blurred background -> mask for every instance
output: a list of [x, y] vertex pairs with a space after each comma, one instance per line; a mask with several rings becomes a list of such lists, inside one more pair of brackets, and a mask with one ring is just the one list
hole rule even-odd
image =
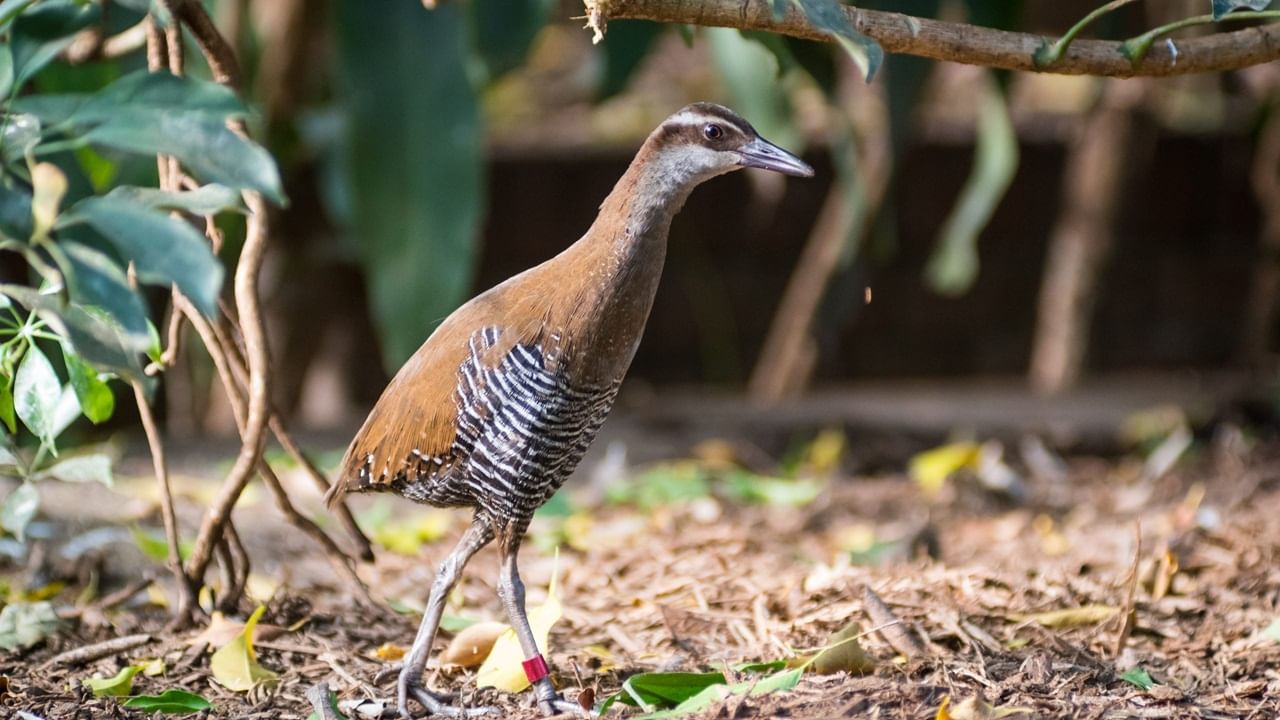
[[[803, 153], [819, 170], [811, 182], [739, 173], [699, 188], [673, 226], [668, 264], [649, 327], [621, 400], [621, 411], [654, 409], [653, 396], [779, 401], [809, 396], [815, 423], [889, 415], [909, 423], [930, 421], [915, 399], [925, 394], [940, 403], [939, 428], [983, 402], [1042, 409], [1045, 394], [1084, 398], [1070, 414], [1118, 403], [1117, 412], [1164, 399], [1205, 401], [1212, 409], [1269, 393], [1280, 219], [1278, 69], [1270, 65], [1222, 75], [1124, 80], [1004, 73], [892, 55], [871, 84], [832, 46], [722, 29], [667, 27], [640, 21], [613, 21], [603, 42], [593, 46], [577, 2], [550, 0], [447, 2], [427, 13], [415, 2], [217, 1], [217, 23], [239, 44], [266, 144], [278, 156], [291, 204], [279, 220], [263, 287], [271, 325], [277, 406], [300, 428], [350, 431], [372, 404], [389, 376], [450, 310], [475, 293], [556, 253], [579, 236], [645, 136], [661, 119], [688, 102], [711, 99], [741, 111], [766, 137]], [[178, 435], [234, 435], [234, 427], [206, 357], [191, 352], [165, 382], [168, 429]], [[1052, 34], [1069, 26], [1095, 4], [892, 2], [897, 11]], [[1124, 37], [1202, 10], [1196, 2], [1126, 6], [1091, 29], [1104, 37]]]

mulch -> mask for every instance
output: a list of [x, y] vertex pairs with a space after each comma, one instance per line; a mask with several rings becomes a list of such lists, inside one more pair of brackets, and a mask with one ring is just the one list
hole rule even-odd
[[[833, 633], [856, 621], [867, 631], [860, 643], [876, 665], [871, 674], [808, 674], [789, 692], [727, 699], [696, 718], [934, 718], [945, 701], [960, 719], [974, 697], [1008, 717], [1269, 719], [1280, 717], [1280, 640], [1266, 632], [1280, 617], [1280, 447], [1263, 447], [1235, 453], [1203, 452], [1158, 480], [1144, 480], [1126, 458], [1070, 458], [1066, 479], [1027, 479], [1025, 496], [1015, 500], [963, 481], [930, 498], [903, 475], [835, 478], [815, 502], [801, 508], [744, 506], [713, 498], [645, 513], [622, 507], [602, 508], [577, 518], [568, 534], [563, 519], [538, 519], [520, 563], [531, 607], [541, 602], [554, 572], [565, 614], [551, 632], [549, 657], [557, 684], [571, 697], [588, 688], [600, 699], [614, 693], [626, 677], [637, 672], [727, 670], [733, 663], [790, 657], [825, 644]], [[305, 719], [313, 710], [304, 695], [311, 685], [324, 680], [344, 699], [389, 696], [395, 683], [373, 687], [379, 646], [411, 643], [416, 618], [387, 608], [360, 607], [315, 552], [297, 541], [264, 543], [245, 532], [254, 561], [285, 568], [290, 581], [268, 604], [264, 622], [295, 629], [259, 643], [260, 662], [281, 674], [279, 683], [240, 695], [212, 682], [206, 653], [164, 629], [165, 610], [145, 603], [86, 618], [26, 652], [0, 653], [1, 715], [23, 710], [46, 720], [147, 717], [108, 698], [94, 698], [79, 680], [95, 675], [108, 676], [138, 657], [163, 657], [166, 674], [135, 679], [135, 694], [177, 687], [201, 694], [217, 708], [190, 717]], [[385, 552], [361, 573], [382, 597], [421, 602], [435, 567], [462, 529], [458, 526], [411, 558]], [[483, 619], [501, 619], [494, 589], [498, 557], [486, 549], [471, 564], [448, 612]], [[507, 718], [538, 718], [529, 696], [475, 690], [473, 670], [429, 669], [427, 687], [460, 691], [463, 703], [496, 705]], [[58, 652], [142, 631], [155, 639], [139, 648], [76, 667], [48, 663]], [[890, 632], [876, 629], [878, 597], [923, 650], [905, 658]], [[1097, 606], [1121, 608], [1102, 622], [1038, 614]], [[1141, 670], [1156, 683], [1145, 689], [1124, 678]], [[610, 716], [636, 715], [640, 711], [613, 709]], [[543, 547], [559, 543], [559, 558]], [[58, 598], [75, 599], [74, 586]]]

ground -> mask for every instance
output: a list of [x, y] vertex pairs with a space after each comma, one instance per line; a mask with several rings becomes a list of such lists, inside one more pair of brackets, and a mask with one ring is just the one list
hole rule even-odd
[[[909, 456], [878, 460], [873, 468], [846, 461], [821, 479], [818, 497], [798, 505], [749, 503], [720, 480], [734, 463], [758, 467], [773, 456], [729, 443], [700, 449], [696, 466], [712, 479], [711, 492], [679, 503], [587, 504], [591, 510], [539, 518], [521, 556], [531, 607], [543, 602], [554, 571], [564, 615], [551, 631], [549, 655], [556, 683], [571, 699], [588, 688], [598, 701], [616, 692], [624, 678], [640, 672], [728, 670], [737, 662], [783, 660], [822, 646], [853, 621], [861, 628], [860, 644], [873, 664], [869, 673], [806, 674], [792, 690], [725, 700], [695, 718], [935, 718], [945, 702], [952, 717], [1189, 718], [1277, 718], [1280, 705], [1280, 445], [1227, 430], [1204, 435], [1171, 470], [1141, 464], [1141, 453], [1068, 454], [1063, 468], [1010, 451], [1005, 456], [1022, 477], [1012, 493], [993, 489], [963, 475], [930, 492], [906, 474]], [[305, 719], [313, 710], [304, 693], [315, 683], [326, 680], [342, 701], [387, 696], [395, 684], [372, 685], [385, 655], [411, 643], [417, 616], [357, 602], [318, 552], [277, 517], [264, 496], [239, 511], [238, 521], [256, 565], [258, 593], [269, 596], [263, 621], [280, 631], [257, 642], [262, 665], [281, 674], [279, 683], [233, 694], [211, 681], [207, 652], [186, 642], [199, 631], [165, 632], [166, 611], [146, 595], [112, 609], [83, 611], [54, 636], [24, 652], [0, 653], [0, 674], [8, 680], [0, 708], [47, 720], [147, 717], [112, 698], [94, 698], [79, 680], [111, 675], [134, 659], [159, 656], [167, 662], [163, 676], [135, 678], [134, 694], [184, 687], [216, 705], [208, 717]], [[402, 554], [386, 551], [360, 571], [378, 597], [404, 610], [424, 598], [435, 566], [461, 532], [467, 516], [423, 515], [399, 501], [392, 519], [378, 518], [381, 507], [363, 500], [366, 522], [432, 539]], [[87, 488], [52, 485], [43, 489], [50, 525], [72, 534], [99, 523], [105, 514], [154, 520], [154, 510], [125, 481], [102, 502], [85, 502]], [[497, 554], [487, 549], [473, 561], [447, 612], [466, 618], [501, 619], [493, 588]], [[460, 690], [464, 703], [498, 705], [499, 717], [538, 718], [529, 695], [475, 689], [474, 670], [432, 669], [426, 674], [429, 687]], [[160, 566], [120, 550], [98, 555], [96, 570], [62, 569], [72, 582], [55, 600], [70, 608], [89, 577], [101, 578], [102, 591], [147, 571], [163, 577]], [[49, 661], [63, 651], [135, 632], [150, 635], [146, 644], [79, 666]], [[184, 505], [190, 523], [198, 519], [200, 491], [191, 490]], [[36, 585], [28, 569], [10, 567], [11, 584]], [[607, 715], [632, 718], [642, 711], [617, 704]], [[685, 465], [660, 471], [678, 479]]]

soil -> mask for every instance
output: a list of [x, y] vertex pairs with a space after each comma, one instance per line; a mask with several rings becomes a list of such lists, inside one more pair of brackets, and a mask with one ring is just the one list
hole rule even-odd
[[[902, 472], [830, 477], [820, 497], [801, 507], [750, 505], [713, 496], [650, 510], [605, 505], [571, 517], [537, 519], [520, 561], [530, 607], [542, 602], [554, 571], [564, 612], [549, 638], [554, 681], [571, 699], [588, 689], [598, 701], [616, 692], [625, 678], [639, 672], [727, 670], [735, 663], [789, 658], [822, 645], [852, 621], [862, 627], [861, 645], [875, 665], [869, 673], [806, 674], [791, 691], [727, 699], [694, 718], [974, 718], [997, 717], [1130, 718], [1280, 718], [1280, 443], [1249, 446], [1238, 433], [1198, 443], [1190, 456], [1155, 480], [1129, 457], [1068, 457], [1062, 474], [1028, 472], [1012, 494], [960, 477], [931, 496]], [[237, 522], [269, 598], [263, 622], [286, 630], [258, 642], [260, 663], [281, 675], [278, 683], [246, 693], [232, 693], [211, 680], [207, 651], [186, 641], [200, 631], [167, 632], [167, 611], [145, 592], [119, 607], [86, 609], [51, 638], [25, 651], [0, 654], [0, 674], [7, 680], [0, 715], [51, 720], [147, 717], [112, 698], [95, 698], [79, 681], [95, 675], [109, 676], [139, 657], [165, 658], [163, 676], [136, 676], [134, 694], [154, 694], [176, 686], [204, 696], [216, 707], [193, 717], [304, 719], [314, 710], [304, 694], [317, 682], [326, 681], [342, 701], [393, 694], [395, 681], [372, 685], [390, 647], [410, 644], [417, 616], [358, 602], [318, 552], [278, 519], [265, 496], [238, 510]], [[407, 556], [385, 551], [360, 571], [376, 595], [395, 604], [422, 602], [434, 573], [468, 520], [457, 514], [440, 537]], [[102, 595], [147, 571], [164, 580], [161, 566], [119, 550], [97, 554], [97, 565], [47, 570], [72, 580], [54, 602], [69, 609], [94, 577]], [[475, 689], [474, 670], [430, 668], [427, 686], [460, 692], [463, 704], [497, 706], [501, 718], [539, 718], [528, 692], [517, 695]], [[487, 548], [470, 565], [447, 613], [482, 620], [502, 617], [493, 588], [498, 554]], [[86, 514], [85, 488], [45, 488], [45, 513], [63, 533], [76, 534], [102, 521]], [[152, 636], [143, 646], [78, 666], [50, 662], [57, 653], [136, 632]], [[122, 498], [140, 488], [123, 482], [113, 496], [115, 510], [144, 519], [155, 512]], [[31, 559], [11, 571], [11, 583], [35, 584]], [[186, 495], [187, 521], [198, 517], [200, 491], [191, 484]], [[632, 718], [642, 711], [618, 705], [607, 716]], [[397, 519], [419, 512], [398, 500]], [[1137, 686], [1144, 672], [1154, 684]]]

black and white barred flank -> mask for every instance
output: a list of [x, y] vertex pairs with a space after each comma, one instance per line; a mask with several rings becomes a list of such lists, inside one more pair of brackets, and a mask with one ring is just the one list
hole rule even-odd
[[554, 344], [546, 352], [537, 344], [515, 344], [495, 367], [485, 367], [480, 360], [498, 341], [501, 332], [492, 326], [477, 331], [470, 339], [470, 353], [459, 368], [454, 399], [457, 407], [457, 428], [453, 444], [446, 456], [427, 456], [415, 450], [409, 460], [410, 473], [400, 473], [393, 482], [399, 492], [409, 499], [439, 506], [474, 506], [495, 518], [523, 525], [576, 468], [612, 407], [620, 382], [601, 388], [575, 388], [563, 374]]

